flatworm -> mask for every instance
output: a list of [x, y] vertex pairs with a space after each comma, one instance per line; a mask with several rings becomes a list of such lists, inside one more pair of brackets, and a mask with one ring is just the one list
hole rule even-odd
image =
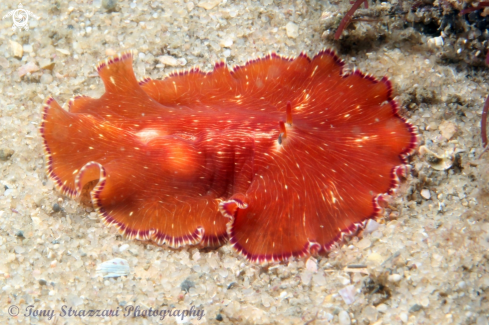
[[407, 158], [418, 142], [414, 127], [399, 116], [390, 81], [386, 78], [378, 80], [357, 70], [345, 74], [344, 64], [333, 51], [325, 50], [311, 58], [302, 52], [296, 59], [272, 54], [230, 69], [222, 62], [217, 63], [212, 72], [203, 72], [197, 68], [172, 74], [161, 80], [144, 79], [138, 82], [133, 72], [131, 51], [101, 62], [97, 68], [106, 90], [100, 99], [78, 96], [71, 100], [66, 111], [50, 96], [45, 102], [40, 130], [44, 143], [47, 172], [61, 192], [73, 198], [80, 197], [83, 187], [96, 183], [90, 193], [93, 204], [104, 223], [116, 226], [126, 237], [153, 241], [176, 248], [185, 245], [218, 246], [229, 241], [236, 250], [252, 261], [259, 262], [284, 260], [289, 258], [327, 252], [347, 234], [353, 234], [369, 220], [378, 217], [381, 209], [378, 202], [384, 193], [394, 193], [400, 176], [408, 172]]

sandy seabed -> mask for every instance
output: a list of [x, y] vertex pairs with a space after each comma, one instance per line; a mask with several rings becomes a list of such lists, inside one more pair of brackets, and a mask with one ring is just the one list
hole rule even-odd
[[[354, 50], [348, 50], [348, 39], [335, 43], [328, 27], [336, 18], [336, 25], [350, 4], [321, 1], [228, 1], [224, 0], [107, 2], [95, 1], [50, 1], [41, 0], [21, 3], [39, 19], [30, 18], [28, 31], [13, 31], [11, 16], [0, 20], [0, 323], [5, 324], [143, 324], [162, 323], [219, 324], [488, 324], [489, 307], [487, 297], [489, 286], [488, 260], [489, 232], [487, 201], [489, 178], [488, 153], [481, 159], [480, 121], [482, 108], [488, 90], [486, 69], [440, 60], [440, 52], [456, 51], [455, 42], [441, 45], [410, 27], [396, 28], [396, 16], [387, 23], [357, 22], [349, 37], [351, 42], [381, 31], [387, 37]], [[177, 250], [125, 239], [115, 229], [103, 226], [93, 209], [61, 195], [46, 176], [41, 139], [38, 133], [42, 103], [49, 94], [63, 104], [76, 94], [98, 97], [105, 90], [95, 71], [96, 64], [108, 56], [130, 49], [137, 51], [134, 69], [138, 77], [149, 76], [157, 80], [173, 70], [199, 66], [210, 71], [214, 62], [223, 59], [231, 66], [274, 51], [284, 55], [297, 56], [302, 50], [312, 55], [324, 48], [337, 48], [349, 68], [358, 68], [379, 78], [386, 75], [391, 79], [404, 116], [419, 129], [421, 145], [435, 153], [420, 155], [419, 151], [412, 157], [413, 175], [401, 185], [399, 196], [392, 199], [384, 217], [360, 238], [354, 237], [326, 257], [293, 260], [287, 263], [262, 265], [249, 263], [228, 245], [212, 252], [192, 248]], [[103, 277], [96, 267], [115, 258], [127, 260], [128, 276]], [[379, 15], [389, 12], [397, 1], [369, 6]], [[18, 7], [17, 1], [0, 2], [1, 17]], [[114, 3], [114, 12], [107, 10]]]

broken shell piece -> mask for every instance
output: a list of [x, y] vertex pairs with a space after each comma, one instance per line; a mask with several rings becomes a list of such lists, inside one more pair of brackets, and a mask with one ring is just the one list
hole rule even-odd
[[453, 164], [453, 157], [445, 155], [441, 156], [439, 156], [433, 152], [425, 146], [421, 146], [419, 149], [419, 153], [422, 157], [426, 155], [426, 161], [433, 169], [438, 170], [440, 171], [449, 169]]
[[35, 63], [31, 62], [29, 62], [18, 69], [18, 73], [19, 77], [22, 77], [28, 73], [31, 73], [39, 70], [39, 68]]
[[455, 123], [447, 121], [443, 121], [439, 126], [439, 129], [441, 133], [441, 134], [445, 139], [449, 140], [456, 134], [457, 130]]
[[130, 272], [130, 268], [127, 260], [120, 258], [114, 258], [114, 259], [104, 262], [98, 265], [96, 271], [98, 275], [103, 275], [104, 278], [114, 277], [127, 276]]

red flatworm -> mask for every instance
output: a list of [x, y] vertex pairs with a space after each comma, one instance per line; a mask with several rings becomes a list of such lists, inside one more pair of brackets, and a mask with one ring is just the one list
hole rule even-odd
[[145, 79], [138, 82], [132, 70], [132, 56], [130, 52], [108, 59], [97, 66], [107, 91], [100, 99], [78, 96], [70, 101], [68, 111], [63, 110], [52, 97], [44, 103], [41, 129], [47, 162], [47, 172], [62, 192], [71, 197], [79, 197], [85, 184], [98, 182], [91, 192], [92, 202], [105, 224], [113, 225], [130, 238], [149, 240], [175, 247], [190, 244], [217, 246], [229, 240], [235, 249], [252, 261], [272, 261], [327, 251], [346, 234], [352, 234], [381, 212], [377, 200], [381, 194], [395, 191], [399, 176], [407, 171], [406, 158], [416, 146], [417, 138], [413, 127], [398, 115], [398, 108], [392, 97], [391, 83], [385, 78], [378, 80], [357, 70], [346, 75], [343, 70], [344, 63], [331, 51], [325, 50], [310, 58], [304, 53], [293, 59], [273, 54], [230, 69], [223, 63], [217, 63], [212, 72], [205, 73], [196, 68], [171, 75], [162, 80]]

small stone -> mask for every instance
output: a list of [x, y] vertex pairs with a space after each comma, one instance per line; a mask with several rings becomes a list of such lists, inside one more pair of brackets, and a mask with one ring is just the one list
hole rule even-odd
[[20, 230], [18, 231], [17, 231], [15, 235], [20, 238], [25, 238], [24, 236], [24, 232]]
[[444, 43], [443, 37], [439, 36], [437, 37], [431, 38], [427, 40], [428, 45], [435, 47], [441, 47], [445, 44]]
[[10, 43], [13, 55], [18, 58], [22, 58], [23, 54], [23, 49], [22, 45], [14, 41], [10, 40]]
[[312, 278], [314, 285], [319, 286], [324, 286], [326, 283], [326, 279], [323, 273], [322, 272], [313, 275]]
[[216, 320], [220, 322], [221, 321], [223, 321], [223, 318], [221, 314], [217, 314], [216, 319]]
[[23, 51], [26, 52], [31, 53], [33, 52], [33, 48], [31, 44], [24, 44], [23, 47]]
[[380, 226], [380, 224], [374, 220], [373, 219], [369, 219], [367, 222], [367, 223], [364, 230], [364, 234], [372, 233], [373, 232], [377, 230]]
[[43, 279], [39, 279], [38, 282], [40, 285], [46, 285], [47, 283], [47, 281]]
[[313, 273], [309, 271], [307, 271], [302, 273], [301, 273], [300, 277], [301, 277], [302, 284], [307, 286], [308, 285], [310, 284], [312, 277]]
[[111, 11], [115, 11], [117, 3], [117, 0], [102, 0], [102, 7], [108, 11], [111, 12]]
[[457, 131], [457, 127], [456, 126], [453, 122], [445, 121], [439, 125], [439, 129], [441, 133], [441, 134], [445, 139], [449, 140], [454, 136]]
[[59, 204], [58, 203], [54, 203], [52, 207], [52, 210], [55, 212], [57, 212], [61, 211], [61, 208]]
[[384, 304], [381, 304], [377, 306], [377, 310], [382, 313], [384, 313], [388, 310], [388, 306]]
[[476, 321], [476, 325], [488, 325], [488, 320], [487, 316], [479, 316]]
[[351, 320], [349, 315], [346, 311], [342, 310], [339, 314], [338, 316], [339, 320], [339, 324], [344, 325], [349, 325], [351, 324]]
[[429, 200], [431, 196], [430, 193], [431, 192], [427, 189], [424, 189], [420, 191], [420, 195], [427, 200]]
[[18, 69], [18, 73], [19, 77], [22, 77], [28, 73], [30, 73], [35, 72], [39, 70], [39, 68], [35, 63], [31, 62], [28, 63], [22, 66]]
[[225, 57], [227, 58], [231, 56], [231, 50], [227, 49], [223, 51], [224, 58]]
[[5, 161], [11, 158], [11, 157], [14, 153], [14, 150], [6, 148], [2, 149], [0, 149], [0, 160]]
[[226, 39], [221, 39], [219, 43], [220, 46], [223, 47], [231, 47], [233, 44], [233, 40], [229, 38], [224, 38]]
[[306, 269], [309, 271], [316, 273], [318, 271], [317, 262], [315, 258], [311, 257], [309, 257], [306, 262]]
[[127, 276], [130, 272], [130, 268], [127, 260], [120, 258], [115, 258], [105, 262], [98, 265], [96, 269], [96, 273], [101, 275], [105, 278]]
[[186, 64], [187, 63], [186, 59], [183, 58], [177, 59], [173, 57], [168, 55], [164, 55], [157, 58], [162, 64], [172, 66], [182, 66]]
[[189, 12], [193, 10], [195, 6], [195, 5], [194, 3], [190, 1], [190, 2], [187, 3], [187, 9]]
[[55, 50], [62, 54], [70, 56], [69, 55], [71, 54], [70, 51], [69, 51], [65, 49], [62, 49], [58, 48]]
[[288, 37], [291, 38], [297, 38], [299, 34], [299, 26], [292, 22], [288, 22], [286, 26], [286, 32]]
[[346, 304], [350, 305], [351, 304], [355, 301], [355, 297], [356, 291], [355, 287], [353, 285], [349, 285], [339, 291], [340, 296], [342, 297]]
[[205, 1], [202, 1], [197, 4], [197, 6], [203, 8], [207, 10], [210, 10], [217, 6], [220, 2], [222, 0], [209, 0]]
[[110, 48], [106, 49], [105, 52], [106, 56], [114, 56], [118, 53], [116, 51]]
[[383, 260], [384, 259], [380, 254], [373, 252], [375, 253], [370, 254], [367, 258], [368, 261], [371, 261], [375, 263], [380, 264]]
[[48, 59], [42, 59], [39, 63], [40, 68], [46, 70], [53, 70], [55, 65], [55, 63]]
[[47, 73], [43, 73], [41, 76], [40, 82], [43, 84], [49, 84], [53, 82], [53, 78], [51, 74]]
[[388, 280], [392, 282], [398, 282], [402, 279], [402, 275], [398, 274], [393, 274], [388, 276]]
[[9, 67], [9, 62], [6, 58], [2, 57], [0, 57], [0, 66], [5, 69]]
[[407, 323], [408, 319], [408, 317], [407, 313], [403, 312], [399, 314], [399, 316], [402, 322]]
[[191, 289], [189, 288], [195, 287], [195, 283], [192, 281], [188, 279], [185, 279], [181, 284], [180, 286], [182, 291], [187, 292]]
[[378, 316], [378, 312], [376, 308], [372, 306], [366, 306], [362, 312], [362, 316], [368, 320], [372, 323], [376, 321]]
[[371, 246], [371, 240], [367, 238], [363, 238], [363, 239], [359, 241], [356, 245], [356, 247], [362, 250], [367, 248]]
[[67, 298], [66, 299], [70, 306], [79, 306], [83, 304], [83, 298], [80, 297], [76, 295], [72, 294], [68, 294]]
[[422, 306], [418, 304], [416, 304], [412, 306], [409, 310], [410, 313], [415, 312], [416, 312], [422, 309]]
[[119, 247], [119, 252], [123, 252], [129, 248], [129, 245], [128, 244], [124, 244]]

